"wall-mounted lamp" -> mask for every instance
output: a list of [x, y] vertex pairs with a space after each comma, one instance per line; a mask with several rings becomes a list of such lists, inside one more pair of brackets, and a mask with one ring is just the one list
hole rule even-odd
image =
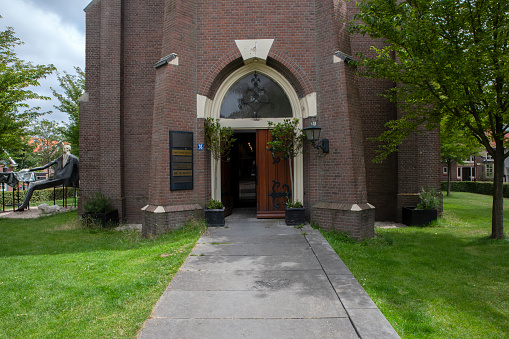
[[154, 68], [156, 68], [156, 69], [168, 64], [178, 65], [178, 57], [176, 53], [172, 53], [172, 54], [166, 56], [162, 58], [157, 62], [155, 63]]
[[303, 130], [306, 136], [307, 141], [308, 141], [317, 149], [322, 149], [323, 153], [329, 153], [329, 141], [328, 139], [324, 139], [320, 140], [321, 127], [319, 127], [315, 125], [311, 125], [311, 126], [304, 128]]

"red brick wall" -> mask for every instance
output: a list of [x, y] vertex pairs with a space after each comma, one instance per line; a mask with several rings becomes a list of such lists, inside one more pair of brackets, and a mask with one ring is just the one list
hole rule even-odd
[[80, 106], [81, 182], [81, 193], [84, 200], [96, 191], [100, 191], [111, 197], [118, 208], [123, 220], [140, 220], [140, 210], [147, 202], [150, 178], [146, 170], [149, 166], [151, 146], [154, 76], [155, 72], [153, 65], [160, 58], [162, 34], [163, 4], [159, 1], [144, 1], [128, 0], [124, 1], [100, 0], [92, 3], [87, 9], [87, 29], [86, 66], [87, 76], [86, 89], [89, 94], [89, 102]]
[[155, 70], [153, 65], [161, 56], [162, 31], [164, 4], [160, 1], [145, 1], [129, 0], [125, 1], [124, 19], [124, 65], [123, 74], [124, 82], [123, 86], [124, 100], [124, 143], [125, 163], [124, 168], [125, 176], [126, 220], [139, 220], [140, 209], [148, 203], [148, 188], [151, 182], [147, 169], [150, 165], [152, 124], [153, 126], [152, 114], [154, 103]]
[[227, 64], [241, 56], [234, 40], [251, 39], [274, 39], [274, 43], [270, 52], [269, 56], [281, 62], [289, 69], [300, 82], [306, 94], [314, 91], [312, 83], [315, 79], [315, 52], [314, 1], [306, 0], [286, 0], [272, 1], [268, 0], [250, 1], [215, 0], [197, 0], [198, 29], [197, 34], [197, 57], [198, 65], [197, 80], [200, 94], [209, 96], [209, 88], [216, 77]]
[[194, 132], [194, 146], [198, 141], [199, 130], [196, 120], [196, 95], [197, 85], [196, 76], [197, 68], [196, 47], [197, 41], [196, 37], [197, 31], [196, 3], [192, 1], [185, 1], [167, 0], [164, 13], [163, 34], [161, 53], [161, 57], [174, 53], [178, 55], [179, 65], [166, 65], [156, 70], [156, 77], [153, 114], [151, 172], [149, 204], [165, 206], [170, 205], [182, 205], [200, 203], [204, 202], [204, 188], [201, 184], [197, 185], [201, 179], [197, 173], [202, 173], [204, 169], [202, 154], [194, 149], [195, 190], [170, 191], [169, 162], [169, 130]]
[[[386, 121], [397, 116], [395, 107], [377, 94], [394, 85], [389, 81], [358, 78], [353, 69], [342, 62], [333, 64], [333, 53], [339, 50], [352, 55], [359, 51], [367, 51], [373, 43], [369, 38], [349, 35], [346, 24], [356, 10], [354, 3], [330, 0], [233, 1], [229, 0], [197, 0], [193, 1], [161, 0], [96, 0], [87, 9], [87, 90], [91, 101], [82, 104], [80, 115], [82, 201], [98, 189], [113, 198], [125, 221], [141, 222], [143, 205], [166, 206], [202, 204], [210, 197], [210, 155], [194, 148], [194, 191], [169, 191], [169, 130], [194, 131], [194, 145], [203, 142], [203, 119], [196, 119], [196, 93], [214, 99], [217, 90], [227, 76], [244, 65], [234, 40], [245, 39], [275, 39], [266, 64], [287, 78], [301, 98], [313, 92], [317, 93], [318, 111], [317, 122], [322, 128], [323, 137], [330, 139], [330, 154], [317, 156], [316, 151], [307, 145], [304, 160], [304, 202], [308, 207], [322, 201], [338, 204], [374, 204], [377, 219], [394, 219], [400, 208], [397, 193], [416, 193], [423, 184], [439, 187], [439, 160], [437, 132], [427, 132], [414, 136], [401, 147], [400, 154], [392, 156], [382, 164], [372, 164], [376, 144], [365, 139], [380, 134]], [[372, 209], [341, 217], [346, 224], [363, 223], [372, 219]], [[178, 54], [179, 65], [166, 65], [155, 70], [153, 66], [158, 59], [172, 53]], [[331, 210], [328, 217], [319, 213], [313, 215], [329, 222], [338, 220], [338, 213]], [[309, 118], [303, 123], [308, 126], [313, 119]]]
[[86, 88], [89, 95], [89, 103], [82, 103], [80, 115], [80, 127], [81, 163], [80, 174], [82, 195], [85, 199], [96, 191], [100, 191], [110, 197], [119, 209], [120, 215], [124, 214], [123, 169], [123, 147], [122, 96], [121, 98], [123, 60], [122, 55], [122, 7], [118, 1], [95, 1], [87, 9], [87, 56], [86, 61], [87, 79]]
[[80, 103], [80, 121], [79, 125], [80, 135], [80, 194], [81, 198], [79, 201], [80, 208], [86, 198], [92, 195], [100, 186], [100, 178], [101, 168], [99, 160], [101, 158], [100, 139], [101, 122], [100, 111], [100, 69], [101, 61], [100, 57], [101, 45], [100, 37], [101, 35], [101, 3], [96, 1], [87, 7], [86, 26], [87, 33], [86, 48], [86, 91], [89, 96], [89, 102]]
[[346, 7], [340, 3], [324, 0], [317, 2], [316, 23], [317, 73], [318, 77], [317, 82], [318, 123], [322, 128], [322, 135], [330, 140], [330, 153], [318, 159], [320, 200], [341, 203], [367, 203], [367, 197], [365, 177], [362, 129], [356, 76], [353, 69], [342, 62], [338, 63], [332, 63], [334, 53], [338, 50], [350, 54], [350, 47], [349, 36], [340, 23], [346, 19]]

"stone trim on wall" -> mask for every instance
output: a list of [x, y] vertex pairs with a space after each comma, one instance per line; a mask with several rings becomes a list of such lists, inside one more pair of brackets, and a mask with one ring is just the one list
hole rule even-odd
[[190, 219], [199, 219], [203, 218], [203, 207], [198, 204], [190, 204], [188, 205], [162, 206], [147, 205], [141, 209], [143, 218], [142, 227], [142, 233], [144, 237], [153, 236], [180, 228]]
[[374, 237], [374, 228], [373, 228], [375, 212], [375, 207], [369, 203], [359, 204], [347, 204], [331, 202], [317, 202], [311, 209], [311, 221], [317, 223], [324, 229], [329, 230], [336, 230], [348, 233], [352, 237], [359, 240], [368, 239]]
[[274, 39], [248, 39], [246, 40], [235, 40], [236, 45], [240, 52], [245, 63], [253, 62], [257, 59], [263, 62], [267, 59], [269, 53], [273, 43], [274, 43]]

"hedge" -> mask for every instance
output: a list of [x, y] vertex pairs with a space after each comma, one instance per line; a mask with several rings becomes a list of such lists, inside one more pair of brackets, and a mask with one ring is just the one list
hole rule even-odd
[[[63, 200], [63, 187], [59, 187], [54, 189], [52, 188], [42, 190], [38, 190], [34, 191], [30, 203], [31, 205], [37, 203], [54, 200], [54, 192], [55, 194], [55, 200]], [[3, 199], [0, 191], [0, 208], [5, 200], [6, 210], [13, 207], [12, 206], [13, 192], [4, 191]], [[74, 190], [73, 188], [67, 188], [66, 193], [68, 200], [68, 204], [73, 204], [74, 202], [73, 198]], [[27, 191], [19, 190], [19, 203], [21, 204], [25, 197]], [[14, 196], [15, 202], [17, 199], [17, 192], [14, 192]], [[79, 188], [76, 191], [77, 196], [79, 196]]]
[[[478, 193], [476, 194], [493, 195], [493, 182], [468, 181], [451, 181], [451, 191], [461, 192]], [[505, 198], [509, 198], [509, 184], [504, 182], [503, 193]], [[447, 181], [441, 181], [441, 188], [442, 192], [447, 192]]]

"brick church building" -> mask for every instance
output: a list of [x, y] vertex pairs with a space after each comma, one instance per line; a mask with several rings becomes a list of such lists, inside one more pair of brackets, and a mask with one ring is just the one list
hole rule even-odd
[[[372, 163], [377, 145], [368, 139], [377, 136], [384, 130], [384, 123], [403, 114], [396, 107], [378, 94], [394, 86], [392, 81], [359, 78], [348, 60], [358, 52], [368, 52], [371, 46], [381, 46], [381, 42], [348, 33], [347, 23], [356, 12], [355, 3], [341, 0], [265, 0], [243, 1], [221, 0], [94, 0], [85, 8], [87, 31], [86, 54], [86, 95], [80, 106], [80, 170], [81, 203], [98, 190], [111, 198], [125, 223], [143, 223], [143, 232], [153, 234], [177, 227], [189, 217], [202, 217], [205, 203], [210, 197], [223, 200], [230, 213], [242, 208], [256, 209], [257, 218], [278, 218], [284, 215], [284, 195], [290, 195], [304, 202], [308, 219], [323, 227], [343, 230], [360, 239], [374, 236], [374, 220], [401, 220], [401, 206], [415, 204], [421, 186], [439, 187], [440, 173], [439, 139], [437, 131], [415, 134], [382, 164]], [[293, 184], [291, 188], [287, 161], [274, 160], [265, 147], [271, 136], [268, 121], [279, 122], [292, 117], [298, 118], [302, 128], [314, 125], [321, 127], [321, 139], [329, 139], [329, 153], [306, 144], [304, 154], [294, 159]], [[223, 162], [217, 166], [204, 144], [204, 120], [209, 117], [220, 119], [221, 125], [233, 127], [236, 140], [229, 163]]]

